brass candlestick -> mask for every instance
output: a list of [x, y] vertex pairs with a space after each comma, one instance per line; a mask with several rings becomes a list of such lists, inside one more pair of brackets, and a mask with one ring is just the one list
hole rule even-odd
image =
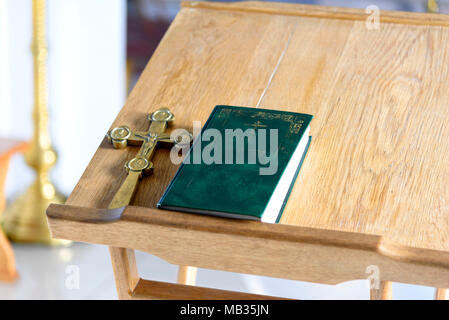
[[3, 226], [6, 234], [11, 240], [19, 242], [38, 242], [48, 244], [66, 244], [69, 242], [51, 239], [45, 212], [50, 203], [63, 203], [64, 199], [56, 190], [49, 178], [49, 170], [55, 164], [57, 156], [51, 145], [51, 141], [48, 128], [47, 93], [47, 52], [45, 23], [46, 17], [46, 0], [32, 0], [33, 28], [33, 39], [31, 49], [34, 61], [34, 95], [35, 103], [33, 112], [34, 130], [33, 138], [28, 151], [25, 155], [25, 159], [28, 165], [36, 171], [36, 180], [23, 195], [18, 198], [5, 212], [3, 218]]
[[428, 0], [427, 3], [427, 12], [432, 13], [438, 13], [439, 11], [439, 5], [438, 0]]

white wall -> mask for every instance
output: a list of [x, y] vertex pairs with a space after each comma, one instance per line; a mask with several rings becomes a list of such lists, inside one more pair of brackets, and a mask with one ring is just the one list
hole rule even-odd
[[[126, 0], [48, 0], [48, 8], [47, 12], [49, 57], [48, 61], [49, 89], [49, 107], [51, 122], [51, 131], [55, 149], [59, 154], [59, 160], [52, 173], [53, 180], [62, 192], [68, 196], [113, 120], [123, 104], [126, 96]], [[33, 103], [32, 58], [30, 51], [31, 35], [31, 0], [0, 0], [0, 135], [30, 140], [32, 129], [31, 115]], [[26, 166], [20, 156], [13, 159], [6, 190], [8, 198], [23, 190], [26, 185], [32, 181], [32, 173]]]
[[7, 5], [6, 0], [0, 0], [0, 135], [4, 135], [10, 131], [9, 119], [11, 111], [9, 107], [11, 104], [10, 79], [9, 56], [9, 50], [7, 50], [8, 45], [9, 41], [9, 22], [7, 14], [6, 16], [7, 9]]

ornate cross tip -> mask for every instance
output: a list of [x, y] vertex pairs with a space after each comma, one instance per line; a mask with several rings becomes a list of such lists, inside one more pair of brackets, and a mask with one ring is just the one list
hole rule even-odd
[[174, 116], [168, 108], [161, 108], [146, 116], [150, 123], [149, 131], [144, 132], [132, 131], [128, 126], [121, 126], [113, 129], [108, 134], [109, 139], [115, 149], [121, 149], [125, 148], [129, 145], [140, 145], [141, 147], [136, 156], [125, 164], [128, 175], [126, 179], [114, 197], [109, 208], [116, 208], [128, 205], [137, 187], [138, 182], [142, 175], [147, 175], [152, 173], [153, 165], [151, 159], [155, 151], [156, 147], [159, 143], [165, 145], [171, 146], [176, 145], [180, 146], [189, 145], [192, 141], [192, 136], [189, 132], [188, 136], [184, 135], [180, 135], [173, 137], [169, 134], [164, 132], [169, 122], [174, 121]]
[[115, 149], [121, 149], [126, 148], [128, 144], [133, 145], [140, 145], [149, 133], [159, 134], [163, 132], [168, 122], [174, 121], [174, 116], [168, 108], [162, 108], [148, 115], [147, 118], [151, 123], [156, 122], [161, 123], [151, 131], [142, 133], [137, 132], [134, 134], [128, 126], [122, 126], [115, 128], [109, 132], [108, 136]]

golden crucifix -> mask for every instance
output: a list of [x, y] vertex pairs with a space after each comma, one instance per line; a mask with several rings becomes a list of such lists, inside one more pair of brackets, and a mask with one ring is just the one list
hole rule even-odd
[[137, 188], [138, 182], [142, 175], [146, 175], [151, 174], [153, 167], [151, 160], [158, 144], [159, 143], [170, 146], [176, 145], [180, 146], [190, 144], [192, 139], [192, 135], [180, 135], [173, 139], [169, 134], [164, 132], [168, 123], [174, 120], [174, 116], [169, 109], [162, 108], [147, 116], [150, 123], [149, 131], [145, 132], [133, 132], [128, 126], [121, 126], [110, 131], [109, 137], [114, 147], [120, 149], [124, 148], [128, 145], [142, 145], [137, 155], [126, 163], [125, 167], [128, 172], [128, 176], [110, 203], [109, 209], [124, 207], [129, 204]]
[[[110, 131], [108, 135], [114, 147], [118, 149], [126, 148], [127, 145], [142, 145], [136, 157], [126, 163], [125, 167], [128, 172], [128, 176], [112, 200], [108, 208], [110, 209], [121, 208], [129, 204], [137, 188], [138, 182], [142, 175], [151, 173], [153, 168], [153, 164], [151, 160], [156, 148], [159, 143], [170, 146], [177, 145], [181, 147], [188, 145], [192, 142], [192, 134], [186, 134], [173, 137], [169, 134], [164, 132], [169, 122], [174, 121], [174, 116], [169, 109], [162, 108], [147, 116], [150, 123], [149, 131], [145, 132], [133, 132], [128, 126], [121, 126]], [[186, 284], [193, 284], [196, 276], [197, 268], [186, 266], [180, 266], [178, 274], [178, 282]], [[128, 257], [135, 261], [134, 251], [132, 250], [110, 247], [110, 252], [112, 257], [120, 256], [124, 249]]]

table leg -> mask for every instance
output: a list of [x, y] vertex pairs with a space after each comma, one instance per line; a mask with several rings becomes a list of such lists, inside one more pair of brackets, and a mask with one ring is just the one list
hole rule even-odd
[[197, 269], [196, 267], [186, 266], [179, 266], [178, 277], [178, 283], [180, 284], [191, 285], [195, 285], [196, 281]]
[[12, 248], [2, 230], [0, 226], [0, 281], [9, 282], [15, 281], [18, 275], [16, 271], [15, 264], [14, 256]]
[[[0, 281], [9, 282], [16, 280], [17, 274], [15, 267], [15, 262], [13, 250], [0, 225]], [[4, 188], [5, 183], [9, 165], [10, 156], [6, 156], [2, 157], [0, 155], [0, 224], [2, 219], [1, 216], [5, 207], [6, 201], [5, 197]]]
[[371, 289], [370, 292], [370, 299], [373, 300], [391, 300], [392, 298], [392, 282], [388, 281], [381, 281], [379, 287], [379, 289]]
[[118, 297], [121, 300], [130, 299], [140, 279], [138, 273], [134, 250], [130, 249], [113, 247], [109, 247], [111, 257], [111, 261], [113, 269]]
[[435, 300], [449, 300], [449, 289], [438, 288], [436, 289]]
[[0, 215], [2, 214], [5, 207], [6, 202], [4, 188], [5, 183], [9, 165], [9, 157], [3, 157], [5, 158], [0, 158]]

